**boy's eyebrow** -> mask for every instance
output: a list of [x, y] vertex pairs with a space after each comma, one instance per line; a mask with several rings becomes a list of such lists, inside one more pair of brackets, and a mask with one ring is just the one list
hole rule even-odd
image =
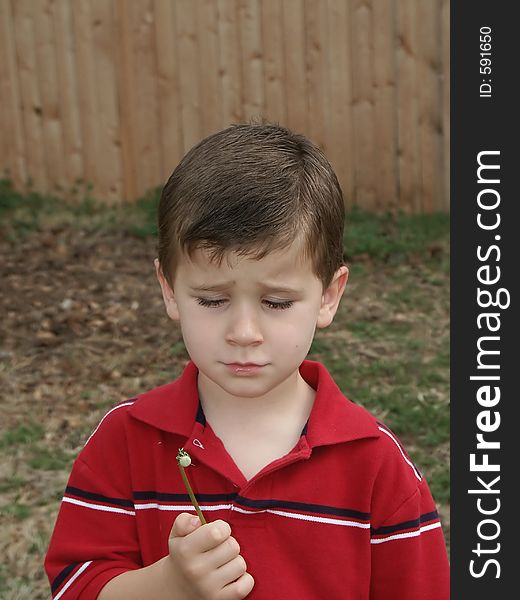
[[235, 284], [234, 280], [229, 282], [225, 282], [217, 283], [212, 285], [206, 284], [191, 286], [190, 287], [192, 291], [199, 291], [203, 292], [210, 291], [219, 291], [230, 288]]
[[[232, 287], [237, 282], [233, 281], [223, 282], [210, 285], [209, 284], [205, 284], [190, 286], [191, 290], [195, 292], [210, 292], [226, 290]], [[260, 288], [267, 291], [275, 291], [283, 293], [294, 294], [298, 293], [301, 290], [284, 285], [280, 285], [273, 282], [265, 282], [258, 285]]]
[[263, 282], [259, 287], [268, 291], [274, 291], [291, 294], [296, 294], [301, 290], [285, 285], [281, 285], [274, 282]]

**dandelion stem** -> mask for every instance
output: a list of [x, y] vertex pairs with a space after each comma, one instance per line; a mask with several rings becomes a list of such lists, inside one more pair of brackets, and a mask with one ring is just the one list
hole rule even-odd
[[[177, 456], [177, 460], [180, 472], [182, 478], [192, 503], [196, 511], [200, 521], [202, 525], [206, 524], [206, 521], [197, 501], [194, 494], [183, 465], [181, 463], [181, 457], [190, 457], [181, 447]], [[191, 464], [191, 458], [190, 460], [187, 465]]]

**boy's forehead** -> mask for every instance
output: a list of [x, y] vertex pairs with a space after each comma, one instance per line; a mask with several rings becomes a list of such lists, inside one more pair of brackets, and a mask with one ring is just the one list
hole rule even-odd
[[305, 254], [300, 242], [293, 242], [289, 247], [269, 251], [261, 258], [257, 258], [254, 253], [246, 254], [234, 251], [226, 251], [221, 260], [217, 260], [210, 249], [196, 249], [189, 256], [185, 253], [179, 256], [177, 267], [177, 275], [199, 278], [219, 278], [227, 276], [246, 275], [253, 278], [275, 280], [292, 278], [298, 276], [313, 275], [312, 264]]

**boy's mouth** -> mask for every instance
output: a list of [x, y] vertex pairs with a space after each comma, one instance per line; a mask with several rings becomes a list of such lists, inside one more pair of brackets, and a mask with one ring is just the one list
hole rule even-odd
[[231, 372], [237, 375], [251, 375], [256, 373], [260, 371], [265, 365], [253, 363], [226, 363], [226, 365]]

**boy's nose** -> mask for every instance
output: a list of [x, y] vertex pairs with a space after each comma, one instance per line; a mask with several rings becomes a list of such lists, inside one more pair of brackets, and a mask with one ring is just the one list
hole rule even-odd
[[230, 324], [225, 340], [232, 344], [245, 345], [257, 344], [262, 342], [263, 338], [258, 321], [252, 314], [243, 312], [240, 314], [235, 314]]

